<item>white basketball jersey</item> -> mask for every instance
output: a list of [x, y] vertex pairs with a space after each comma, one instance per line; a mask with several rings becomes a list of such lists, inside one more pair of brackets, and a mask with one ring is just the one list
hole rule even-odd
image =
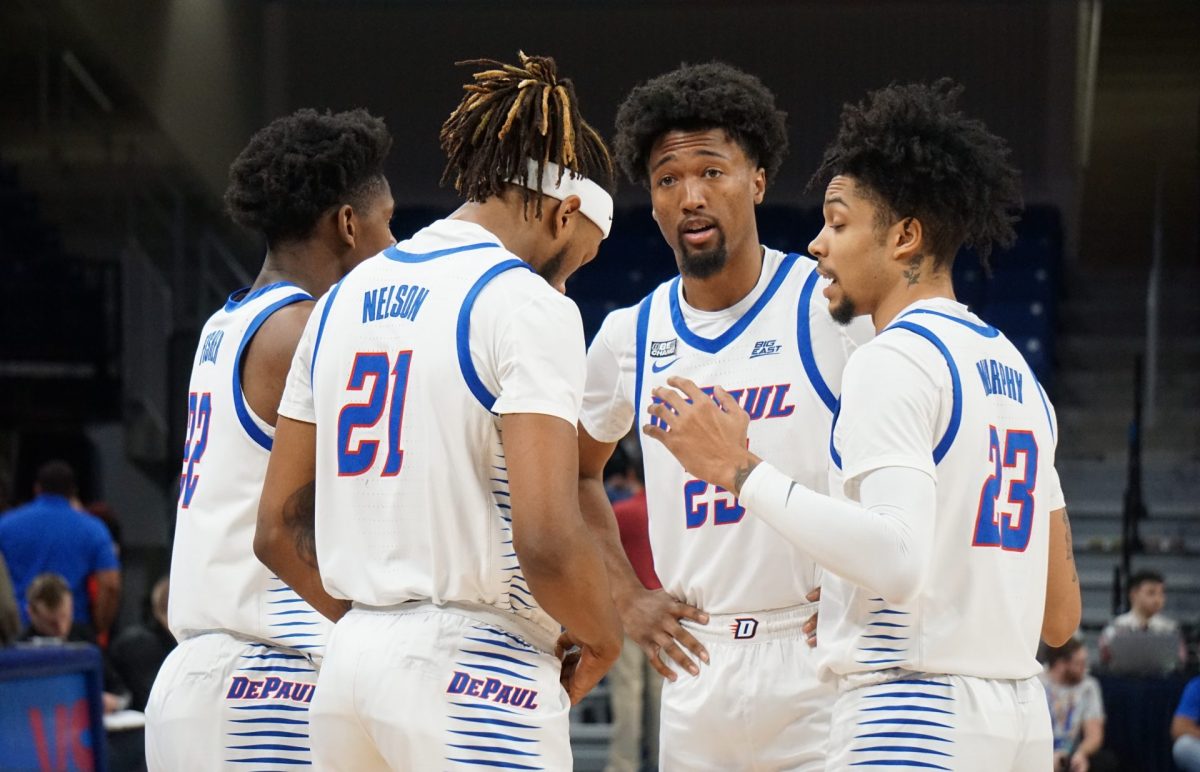
[[[814, 261], [806, 257], [768, 253], [763, 272], [773, 269], [762, 292], [735, 323], [714, 339], [700, 336], [688, 327], [679, 277], [662, 284], [642, 302], [637, 311], [635, 384], [633, 390], [637, 425], [647, 422], [652, 390], [672, 376], [687, 377], [709, 393], [716, 384], [727, 390], [750, 413], [749, 448], [793, 478], [822, 492], [828, 484], [828, 434], [848, 352], [847, 339], [830, 319]], [[772, 610], [806, 603], [805, 595], [820, 584], [816, 564], [757, 518], [747, 515], [732, 493], [689, 476], [661, 442], [643, 443], [650, 538], [655, 570], [667, 593], [714, 614]]]
[[208, 631], [219, 630], [276, 645], [321, 653], [330, 623], [257, 560], [252, 549], [260, 497], [275, 429], [253, 413], [242, 394], [241, 365], [250, 340], [272, 313], [287, 305], [313, 298], [292, 283], [275, 283], [247, 294], [240, 290], [204, 325], [193, 366], [188, 393], [188, 424], [180, 482], [172, 562], [168, 618], [171, 631], [180, 640]]
[[[827, 666], [842, 674], [893, 669], [997, 679], [1024, 679], [1041, 671], [1035, 657], [1041, 631], [1047, 580], [1049, 513], [1064, 505], [1054, 465], [1056, 433], [1052, 407], [1021, 354], [996, 328], [988, 326], [956, 302], [933, 300], [914, 304], [861, 350], [883, 343], [909, 353], [909, 359], [931, 363], [928, 382], [941, 390], [937, 430], [930, 443], [936, 488], [936, 508], [931, 562], [919, 595], [907, 604], [888, 604], [870, 591], [828, 574], [822, 593], [819, 637]], [[832, 445], [836, 468], [850, 470], [855, 461], [840, 457], [842, 424], [835, 422]], [[831, 476], [834, 494], [853, 499], [858, 487], [844, 484], [836, 469]], [[887, 389], [887, 374], [880, 374], [879, 389]]]
[[[487, 604], [523, 617], [556, 634], [562, 628], [537, 605], [524, 579], [514, 547], [507, 465], [500, 430], [500, 394], [491, 393], [507, 364], [492, 366], [498, 359], [490, 343], [501, 339], [512, 315], [481, 319], [471, 313], [484, 289], [505, 301], [505, 313], [530, 297], [573, 313], [573, 352], [549, 352], [578, 368], [568, 421], [575, 423], [583, 374], [582, 330], [577, 309], [478, 225], [444, 219], [355, 268], [319, 302], [312, 317], [317, 323], [310, 362], [311, 398], [317, 440], [316, 545], [324, 586], [333, 596], [372, 606], [391, 606], [413, 600]], [[544, 345], [553, 349], [559, 331], [547, 330]], [[544, 388], [553, 390], [556, 382], [547, 377]]]

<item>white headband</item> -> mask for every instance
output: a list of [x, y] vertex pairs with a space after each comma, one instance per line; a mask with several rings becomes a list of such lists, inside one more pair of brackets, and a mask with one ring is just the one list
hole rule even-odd
[[538, 162], [531, 158], [527, 163], [527, 179], [513, 178], [510, 182], [561, 200], [573, 195], [580, 199], [580, 212], [600, 228], [604, 239], [609, 236], [613, 217], [614, 205], [612, 196], [595, 182], [568, 169], [564, 170], [560, 179], [560, 166], [552, 161], [545, 161], [540, 187], [536, 186]]

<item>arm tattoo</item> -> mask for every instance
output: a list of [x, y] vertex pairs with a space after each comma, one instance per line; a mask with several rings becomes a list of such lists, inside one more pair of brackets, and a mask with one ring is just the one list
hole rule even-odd
[[315, 546], [315, 480], [298, 489], [288, 497], [284, 505], [283, 512], [284, 525], [291, 531], [297, 553], [302, 560], [313, 568], [318, 567]]
[[751, 473], [757, 466], [760, 461], [754, 460], [750, 460], [736, 470], [734, 474], [734, 491], [735, 496], [740, 494], [741, 489]]
[[1065, 531], [1065, 541], [1067, 560], [1071, 565], [1073, 583], [1078, 584], [1078, 579], [1077, 570], [1075, 569], [1073, 551], [1071, 527], [1066, 509], [1062, 510], [1062, 518]]
[[917, 254], [910, 261], [908, 267], [904, 269], [903, 274], [907, 280], [909, 288], [920, 281], [921, 271], [924, 255]]

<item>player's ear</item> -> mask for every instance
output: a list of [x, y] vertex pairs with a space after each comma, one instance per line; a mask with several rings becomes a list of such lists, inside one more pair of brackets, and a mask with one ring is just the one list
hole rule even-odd
[[357, 234], [357, 222], [353, 208], [347, 203], [335, 209], [334, 224], [338, 239], [349, 248], [354, 248]]
[[752, 181], [754, 193], [753, 197], [755, 205], [761, 204], [764, 198], [766, 183], [766, 173], [764, 168], [758, 167], [756, 170]]
[[926, 251], [926, 246], [923, 239], [923, 228], [919, 219], [911, 216], [903, 218], [895, 223], [889, 231], [889, 238], [894, 251], [894, 258], [905, 263]]
[[552, 235], [557, 239], [569, 233], [575, 224], [581, 203], [579, 196], [571, 195], [560, 201], [551, 198], [550, 200], [555, 205], [553, 215], [551, 219], [552, 225]]

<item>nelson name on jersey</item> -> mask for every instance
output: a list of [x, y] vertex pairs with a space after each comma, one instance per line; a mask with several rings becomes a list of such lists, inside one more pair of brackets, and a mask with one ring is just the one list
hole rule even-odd
[[1019, 403], [1023, 403], [1023, 374], [1018, 370], [993, 359], [982, 359], [976, 362], [976, 367], [981, 379], [985, 393], [990, 396], [994, 394], [1005, 396]]
[[391, 318], [399, 318], [414, 321], [429, 293], [429, 289], [415, 285], [386, 285], [363, 292], [363, 304], [362, 323], [366, 323]]

